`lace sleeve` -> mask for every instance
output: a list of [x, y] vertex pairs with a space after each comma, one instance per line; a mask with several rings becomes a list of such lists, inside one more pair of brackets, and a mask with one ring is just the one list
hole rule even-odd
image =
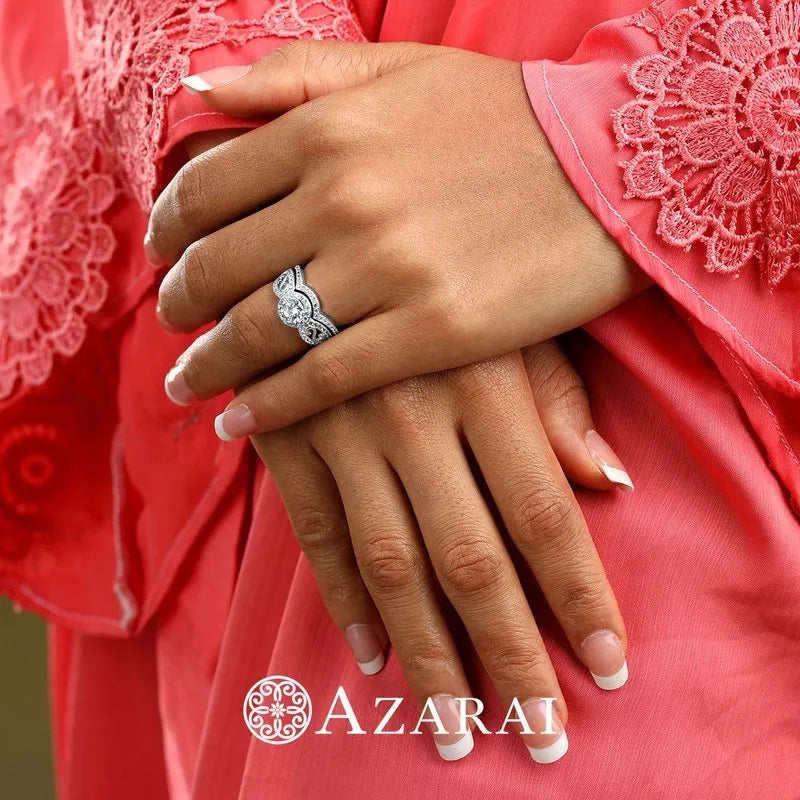
[[573, 185], [607, 231], [673, 300], [728, 387], [737, 397], [772, 467], [797, 502], [800, 492], [800, 199], [800, 0], [659, 0], [631, 18], [610, 21], [590, 30], [570, 62], [529, 61], [522, 66], [533, 109]]
[[[219, 448], [210, 425], [199, 425], [196, 411], [171, 406], [164, 398], [160, 380], [186, 342], [164, 337], [156, 325], [151, 290], [156, 276], [141, 250], [147, 211], [163, 177], [165, 158], [180, 137], [205, 126], [219, 128], [242, 123], [212, 114], [179, 89], [182, 76], [219, 62], [251, 61], [293, 38], [364, 38], [348, 0], [35, 0], [18, 5], [12, 28], [0, 20], [0, 222], [0, 591], [21, 605], [79, 630], [122, 635], [142, 629], [169, 587], [193, 543], [216, 513], [235, 525], [245, 501], [228, 490], [246, 467], [243, 448]], [[155, 459], [165, 472], [154, 469], [153, 452], [177, 452], [193, 469], [177, 473], [169, 459]], [[35, 59], [15, 58], [18, 42], [39, 42]]]
[[239, 48], [257, 40], [257, 50], [262, 56], [269, 45], [262, 40], [286, 41], [299, 38], [359, 40], [364, 39], [349, 0], [274, 0], [266, 3], [253, 0], [71, 0], [77, 88], [83, 112], [97, 134], [104, 151], [112, 155], [112, 166], [143, 209], [149, 208], [158, 182], [159, 158], [168, 128], [168, 102], [180, 88], [180, 79], [190, 73], [192, 57], [209, 48]]
[[131, 309], [153, 278], [139, 251], [116, 246], [136, 238], [159, 185], [164, 157], [177, 137], [170, 132], [181, 125], [180, 136], [204, 128], [241, 124], [220, 115], [201, 113], [200, 102], [179, 91], [181, 78], [215, 59], [253, 61], [270, 48], [299, 37], [362, 40], [364, 36], [348, 0], [279, 0], [269, 3], [253, 0], [66, 0], [70, 62], [58, 77], [23, 87], [0, 118], [0, 404], [48, 381], [56, 361], [72, 358], [85, 343], [88, 324], [103, 330]]
[[533, 107], [568, 175], [596, 216], [646, 272], [698, 322], [716, 334], [758, 380], [791, 397], [800, 396], [800, 327], [797, 310], [800, 293], [800, 74], [800, 1], [788, 0], [698, 0], [693, 3], [660, 0], [637, 15], [598, 26], [588, 34], [570, 63], [527, 62], [523, 71]]

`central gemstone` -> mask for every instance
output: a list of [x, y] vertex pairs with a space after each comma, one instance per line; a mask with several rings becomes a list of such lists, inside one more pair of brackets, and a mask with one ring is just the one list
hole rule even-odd
[[291, 296], [283, 298], [279, 301], [278, 308], [280, 318], [285, 324], [296, 327], [304, 323], [310, 318], [311, 310], [310, 305], [306, 299], [300, 295], [295, 294]]

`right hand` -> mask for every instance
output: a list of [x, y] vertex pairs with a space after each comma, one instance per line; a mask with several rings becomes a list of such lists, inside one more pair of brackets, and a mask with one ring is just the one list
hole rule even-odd
[[[562, 756], [567, 742], [558, 728], [567, 724], [567, 707], [514, 563], [482, 488], [484, 483], [517, 550], [527, 562], [578, 658], [608, 689], [624, 683], [626, 635], [619, 609], [567, 477], [594, 489], [626, 488], [627, 472], [595, 431], [581, 382], [556, 344], [548, 341], [526, 351], [443, 373], [409, 379], [362, 396], [282, 430], [253, 437], [254, 444], [280, 490], [300, 544], [312, 568], [328, 611], [347, 639], [364, 674], [382, 669], [389, 639], [421, 707], [432, 697], [448, 733], [434, 735], [439, 753], [449, 761], [469, 753], [473, 734], [459, 735], [451, 697], [473, 697], [447, 620], [443, 593], [459, 615], [506, 708], [517, 697], [535, 734], [522, 736], [534, 759], [544, 763]], [[539, 698], [554, 696], [558, 734], [545, 735]]]

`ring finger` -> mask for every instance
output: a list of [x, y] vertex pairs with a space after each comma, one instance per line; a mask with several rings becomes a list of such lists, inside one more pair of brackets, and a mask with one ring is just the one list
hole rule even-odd
[[[346, 512], [356, 557], [365, 582], [380, 613], [393, 647], [420, 708], [432, 704], [444, 730], [433, 733], [437, 751], [444, 760], [455, 760], [465, 757], [473, 749], [473, 735], [458, 706], [471, 696], [458, 651], [441, 609], [418, 530], [403, 489], [391, 468], [381, 457], [365, 458], [363, 447], [346, 461], [342, 461], [344, 448], [338, 447], [328, 462], [336, 478]], [[426, 708], [425, 719], [432, 719], [432, 713]]]
[[[508, 709], [515, 699], [530, 728], [523, 738], [532, 758], [539, 763], [549, 763], [562, 757], [567, 750], [566, 707], [558, 681], [514, 567], [473, 475], [461, 445], [456, 437], [444, 435], [434, 442], [427, 436], [424, 446], [397, 451], [394, 462], [407, 491], [440, 583], [463, 622], [488, 673]], [[552, 720], [548, 715], [548, 708], [553, 710]]]
[[[309, 346], [302, 339], [299, 331], [282, 322], [279, 313], [279, 302], [285, 316], [308, 309], [307, 289], [300, 298], [297, 292], [290, 292], [279, 300], [271, 284], [266, 284], [233, 306], [212, 329], [202, 335], [180, 356], [176, 365], [167, 375], [165, 389], [170, 399], [179, 404], [186, 404], [196, 399], [207, 399], [246, 383], [254, 377], [307, 350]], [[359, 271], [342, 271], [322, 257], [312, 261], [304, 270], [306, 283], [319, 298], [323, 313], [338, 326], [350, 325], [375, 311], [374, 290], [368, 278], [363, 278]]]

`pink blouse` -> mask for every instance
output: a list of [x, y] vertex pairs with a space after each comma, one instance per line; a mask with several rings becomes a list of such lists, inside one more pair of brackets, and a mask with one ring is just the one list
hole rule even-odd
[[121, 633], [142, 628], [189, 546], [236, 474], [244, 446], [216, 444], [207, 422], [219, 403], [186, 412], [164, 402], [160, 379], [186, 341], [162, 336], [151, 319], [155, 275], [143, 260], [140, 243], [148, 207], [180, 155], [180, 141], [191, 132], [246, 123], [217, 115], [179, 88], [179, 77], [217, 64], [249, 61], [295, 37], [442, 42], [522, 61], [533, 108], [573, 184], [604, 226], [667, 294], [740, 402], [773, 468], [796, 503], [800, 492], [797, 455], [800, 346], [796, 309], [800, 287], [800, 66], [795, 64], [800, 8], [795, 2], [657, 2], [642, 11], [639, 0], [606, 0], [545, 13], [534, 0], [502, 10], [497, 3], [444, 0], [375, 2], [234, 0], [31, 0], [0, 6], [0, 172], [3, 176], [0, 227], [0, 586], [20, 603], [86, 630]]
[[[0, 5], [0, 439], [0, 591], [53, 620], [70, 648], [100, 648], [87, 634], [133, 635], [137, 654], [157, 652], [160, 703], [172, 796], [223, 797], [315, 798], [307, 757], [331, 776], [328, 797], [401, 796], [406, 774], [418, 798], [526, 796], [529, 785], [542, 797], [729, 798], [750, 784], [768, 798], [794, 800], [800, 786], [798, 640], [800, 625], [800, 323], [800, 0], [627, 0], [491, 2], [484, 0], [28, 0]], [[603, 225], [657, 285], [569, 338], [570, 352], [586, 380], [597, 418], [634, 474], [638, 491], [624, 500], [577, 492], [631, 631], [631, 683], [615, 701], [612, 729], [603, 727], [604, 707], [581, 677], [552, 624], [544, 630], [579, 728], [573, 746], [586, 760], [560, 764], [535, 782], [496, 740], [454, 771], [416, 757], [421, 744], [389, 741], [257, 749], [227, 706], [268, 669], [301, 678], [323, 694], [336, 682], [356, 680], [336, 631], [326, 622], [307, 567], [295, 550], [276, 492], [243, 443], [220, 444], [210, 423], [226, 399], [187, 409], [171, 405], [163, 395], [162, 378], [189, 340], [165, 335], [154, 321], [156, 274], [145, 264], [141, 242], [152, 197], [183, 158], [181, 141], [192, 132], [243, 124], [214, 113], [179, 88], [179, 77], [220, 64], [248, 62], [295, 37], [440, 43], [519, 60], [534, 112], [574, 186]], [[394, 661], [364, 693], [396, 694], [402, 679]], [[189, 708], [180, 683], [191, 672], [203, 709]], [[639, 778], [613, 758], [623, 750], [637, 755]], [[227, 766], [211, 761], [211, 742], [226, 749]], [[374, 774], [357, 766], [378, 755]], [[668, 739], [669, 775], [659, 767]], [[64, 669], [69, 653], [60, 649], [55, 664]]]

